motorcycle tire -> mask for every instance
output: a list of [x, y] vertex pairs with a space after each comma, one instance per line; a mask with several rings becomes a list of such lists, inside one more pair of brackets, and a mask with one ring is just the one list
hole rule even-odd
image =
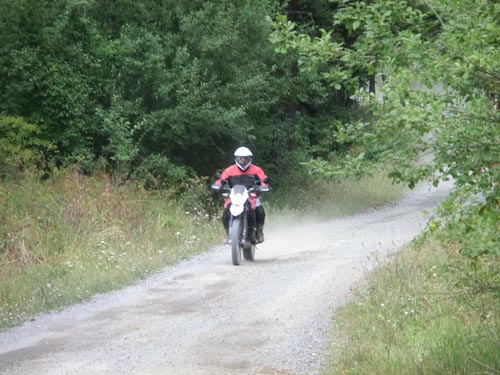
[[253, 261], [255, 256], [255, 244], [250, 243], [249, 246], [245, 246], [243, 249], [243, 256], [245, 260], [249, 261]]
[[234, 218], [232, 223], [231, 230], [231, 237], [232, 259], [233, 265], [237, 266], [241, 264], [242, 258], [241, 232], [241, 227], [242, 223], [240, 218]]

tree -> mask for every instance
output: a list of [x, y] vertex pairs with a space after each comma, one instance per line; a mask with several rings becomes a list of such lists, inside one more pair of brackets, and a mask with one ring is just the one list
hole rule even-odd
[[24, 118], [39, 127], [41, 137], [57, 146], [57, 163], [62, 166], [76, 162], [86, 171], [90, 172], [100, 166], [110, 171], [130, 176], [148, 160], [167, 160], [174, 170], [185, 168], [187, 173], [209, 174], [230, 160], [231, 151], [242, 143], [250, 145], [264, 157], [270, 157], [274, 136], [282, 137], [273, 130], [282, 120], [276, 114], [286, 87], [284, 77], [273, 74], [281, 64], [268, 39], [271, 29], [265, 17], [276, 9], [277, 3], [269, 0], [236, 2], [230, 1], [146, 1], [112, 0], [77, 1], [71, 0], [45, 1], [17, 0], [2, 2], [0, 49], [0, 113]]
[[[417, 2], [396, 0], [388, 10], [385, 1], [360, 2], [356, 1], [341, 1], [333, 23], [337, 28], [315, 39], [293, 32], [293, 24], [282, 27], [275, 38], [284, 49], [296, 48], [301, 57], [301, 69], [308, 70], [329, 69], [324, 77], [337, 86], [358, 87], [356, 97], [360, 103], [359, 108], [369, 109], [371, 120], [339, 122], [334, 136], [337, 142], [348, 146], [342, 153], [334, 152], [327, 158], [318, 158], [307, 164], [311, 171], [323, 176], [339, 176], [349, 173], [364, 174], [377, 165], [382, 165], [389, 170], [395, 181], [408, 183], [411, 188], [420, 181], [429, 179], [436, 184], [441, 180], [454, 179], [456, 191], [447, 205], [448, 227], [463, 244], [463, 252], [473, 257], [483, 254], [500, 254], [499, 222], [500, 196], [498, 185], [500, 178], [500, 141], [498, 104], [500, 81], [500, 53], [498, 49], [500, 9], [492, 1], [465, 1]], [[378, 95], [371, 93], [357, 75], [359, 71], [382, 76], [385, 80]], [[352, 33], [357, 32], [348, 43], [342, 40], [332, 41], [332, 37], [340, 26]]]

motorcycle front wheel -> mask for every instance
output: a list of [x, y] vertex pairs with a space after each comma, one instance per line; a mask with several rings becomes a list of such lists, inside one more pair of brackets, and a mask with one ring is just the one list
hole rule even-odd
[[240, 265], [242, 260], [242, 256], [241, 233], [241, 224], [242, 226], [241, 218], [234, 218], [232, 223], [231, 230], [231, 237], [232, 259], [233, 265]]

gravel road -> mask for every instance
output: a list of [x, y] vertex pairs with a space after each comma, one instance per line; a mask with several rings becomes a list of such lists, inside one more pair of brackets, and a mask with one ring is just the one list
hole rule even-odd
[[448, 194], [450, 186], [442, 185], [437, 189], [422, 185], [400, 201], [356, 215], [320, 223], [301, 225], [291, 229], [267, 228], [266, 242], [258, 246], [255, 262], [244, 262], [239, 268], [232, 265], [229, 247], [221, 246], [164, 270], [145, 280], [122, 290], [97, 296], [89, 302], [73, 306], [58, 313], [41, 315], [26, 324], [0, 333], [0, 374], [19, 375], [98, 375], [106, 374], [119, 375], [231, 375], [235, 374], [306, 375], [318, 374], [329, 343], [328, 332], [335, 309], [347, 301], [353, 288], [376, 263], [375, 259], [397, 251], [423, 229], [433, 208]]

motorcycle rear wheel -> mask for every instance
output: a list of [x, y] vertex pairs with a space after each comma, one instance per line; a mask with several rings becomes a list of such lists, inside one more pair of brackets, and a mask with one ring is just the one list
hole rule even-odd
[[242, 258], [241, 232], [241, 218], [234, 218], [232, 223], [231, 230], [231, 237], [232, 259], [233, 265], [237, 266], [241, 264]]
[[246, 247], [243, 248], [243, 256], [245, 260], [249, 261], [253, 261], [255, 256], [255, 246], [254, 244], [250, 244], [250, 246]]

